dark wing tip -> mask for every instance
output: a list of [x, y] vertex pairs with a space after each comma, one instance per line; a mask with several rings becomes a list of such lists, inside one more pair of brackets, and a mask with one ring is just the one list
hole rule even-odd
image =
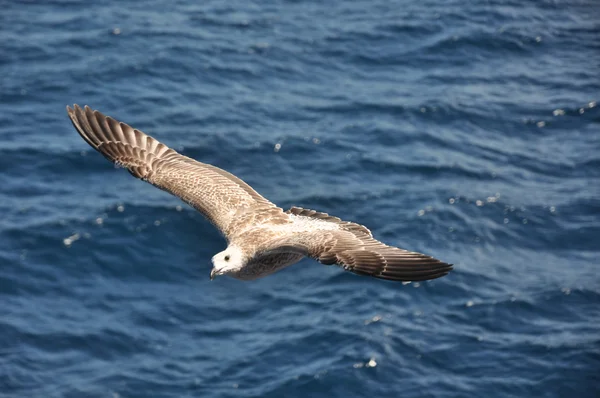
[[452, 264], [445, 263], [434, 258], [420, 253], [410, 252], [381, 244], [382, 245], [372, 245], [365, 249], [348, 250], [337, 253], [336, 257], [339, 263], [347, 270], [360, 275], [370, 276], [381, 279], [406, 282], [413, 281], [421, 281], [439, 278], [448, 274], [453, 268]]
[[79, 108], [77, 104], [74, 104], [72, 109], [71, 106], [67, 105], [66, 108], [67, 113], [73, 123], [74, 121], [75, 123], [76, 117], [75, 113], [77, 108]]
[[417, 261], [410, 259], [399, 259], [390, 261], [377, 273], [372, 276], [379, 278], [404, 282], [417, 281], [422, 281], [436, 279], [444, 276], [453, 270], [453, 265], [438, 260], [428, 256], [422, 255]]
[[[73, 104], [72, 107], [69, 105], [66, 106], [67, 113], [70, 115], [75, 115], [76, 112], [82, 109], [81, 108], [78, 104]], [[88, 108], [87, 104], [86, 106], [85, 104], [84, 108]]]
[[[66, 106], [67, 113], [73, 125], [82, 138], [92, 147], [97, 150], [101, 141], [98, 137], [98, 132], [94, 131], [87, 114], [92, 110], [86, 105], [83, 110], [78, 104], [74, 104], [72, 109], [70, 106]], [[103, 153], [103, 155], [107, 155]]]

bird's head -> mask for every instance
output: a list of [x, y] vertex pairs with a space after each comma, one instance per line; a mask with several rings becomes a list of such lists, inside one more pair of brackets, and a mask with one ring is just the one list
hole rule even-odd
[[236, 246], [228, 246], [227, 249], [219, 253], [212, 257], [213, 268], [212, 268], [210, 276], [211, 280], [220, 275], [233, 274], [237, 274], [246, 263], [246, 258], [242, 250]]

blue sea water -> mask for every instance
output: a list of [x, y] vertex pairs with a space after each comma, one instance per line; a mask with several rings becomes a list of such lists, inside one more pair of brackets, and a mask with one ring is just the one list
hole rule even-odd
[[[600, 397], [600, 116], [600, 8], [595, 0], [353, 1], [77, 1], [57, 0], [40, 2], [0, 1], [0, 397]], [[243, 282], [223, 277], [210, 282], [210, 257], [225, 247], [225, 241], [201, 215], [171, 196], [116, 169], [79, 137], [66, 117], [65, 104], [87, 104], [138, 128], [185, 154], [237, 174], [278, 205], [312, 208], [365, 224], [383, 242], [426, 253], [456, 265], [453, 273], [436, 281], [403, 285], [358, 276], [308, 260], [259, 281]]]

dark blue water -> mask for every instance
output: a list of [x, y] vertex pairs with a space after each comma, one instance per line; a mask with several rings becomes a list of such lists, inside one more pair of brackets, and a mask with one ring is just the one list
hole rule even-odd
[[[600, 106], [600, 10], [596, 1], [358, 1], [350, 2], [254, 1], [205, 2], [157, 0], [143, 2], [1, 1], [0, 22], [0, 393], [4, 397], [561, 397], [596, 397], [600, 395]], [[404, 285], [360, 277], [307, 260], [265, 279], [246, 283], [227, 278], [209, 279], [211, 256], [226, 246], [216, 230], [197, 213], [173, 197], [116, 169], [80, 139], [66, 116], [65, 104], [87, 104], [145, 131], [187, 155], [235, 173], [281, 207], [296, 205], [323, 211], [365, 224], [384, 242], [428, 253], [457, 266], [449, 276], [427, 283]]]

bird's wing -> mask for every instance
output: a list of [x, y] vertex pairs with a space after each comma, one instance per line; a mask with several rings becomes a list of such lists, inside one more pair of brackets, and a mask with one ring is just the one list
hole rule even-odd
[[[357, 224], [344, 222], [339, 219], [325, 215], [331, 219], [330, 223], [315, 222], [308, 230], [291, 232], [284, 237], [270, 242], [269, 252], [290, 252], [302, 254], [315, 259], [323, 264], [330, 265], [336, 264], [353, 273], [384, 279], [398, 281], [419, 281], [439, 278], [449, 273], [452, 269], [452, 265], [423, 254], [409, 251], [386, 245], [372, 237], [369, 230]], [[330, 224], [332, 223], [337, 224], [334, 229]], [[328, 221], [323, 216], [321, 220]]]
[[67, 106], [67, 112], [76, 129], [85, 141], [111, 161], [126, 168], [132, 175], [145, 181], [180, 198], [199, 211], [227, 237], [233, 223], [235, 215], [265, 209], [275, 210], [276, 206], [263, 197], [239, 178], [217, 167], [194, 160], [179, 153], [140, 131], [88, 107], [82, 108], [75, 104], [73, 109]]

